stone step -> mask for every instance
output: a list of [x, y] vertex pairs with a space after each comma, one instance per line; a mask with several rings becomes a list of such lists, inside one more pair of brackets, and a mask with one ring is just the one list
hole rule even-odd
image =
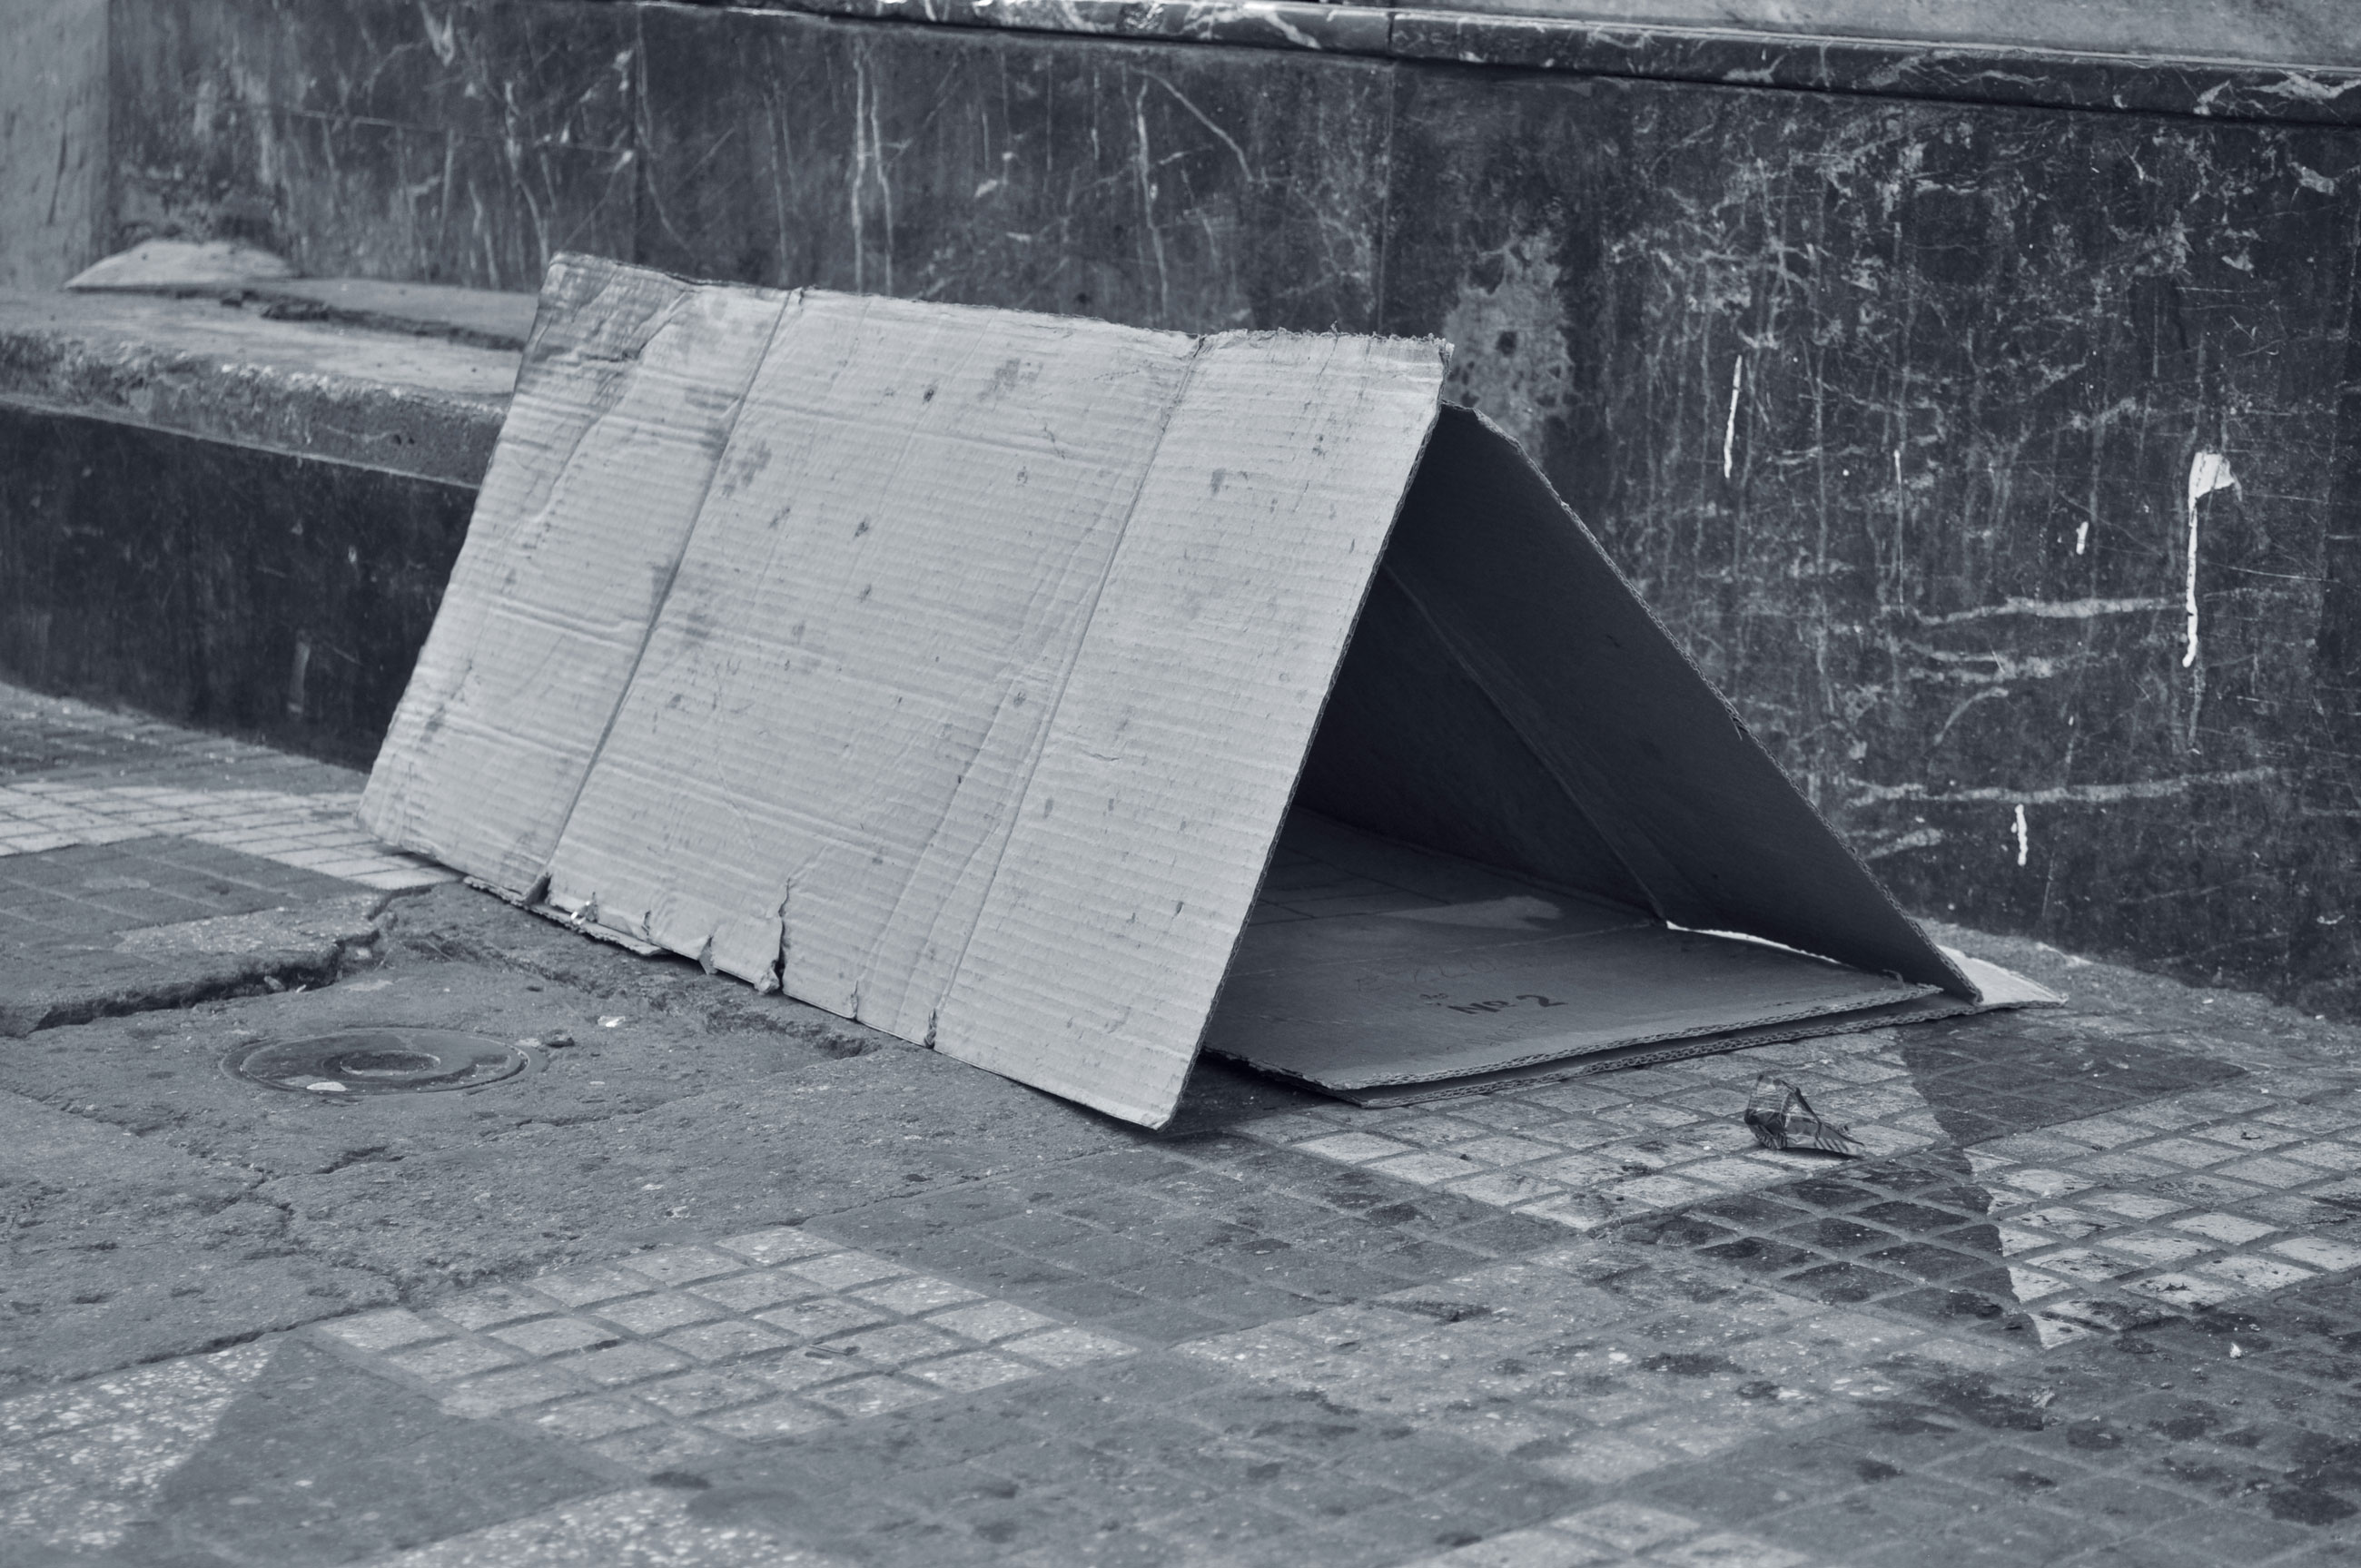
[[254, 313], [268, 320], [322, 323], [443, 339], [486, 348], [522, 351], [533, 322], [538, 296], [426, 283], [361, 278], [302, 278], [281, 258], [235, 242], [153, 239], [104, 259], [65, 283], [68, 291], [185, 299], [201, 298]]
[[[284, 301], [0, 291], [0, 673], [41, 690], [112, 703], [365, 767], [370, 760], [436, 609], [505, 412], [520, 355], [482, 341], [529, 318], [530, 300], [482, 291], [358, 284], [289, 280], [320, 294], [322, 313], [373, 316], [373, 324], [282, 319]], [[454, 319], [485, 325], [471, 342], [439, 334]]]

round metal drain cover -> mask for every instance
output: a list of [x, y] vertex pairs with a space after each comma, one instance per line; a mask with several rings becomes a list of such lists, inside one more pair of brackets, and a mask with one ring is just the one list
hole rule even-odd
[[234, 1075], [271, 1088], [330, 1098], [361, 1094], [437, 1091], [473, 1088], [504, 1080], [522, 1071], [528, 1061], [522, 1050], [494, 1038], [452, 1030], [412, 1025], [382, 1025], [342, 1030], [321, 1036], [242, 1047], [224, 1062]]

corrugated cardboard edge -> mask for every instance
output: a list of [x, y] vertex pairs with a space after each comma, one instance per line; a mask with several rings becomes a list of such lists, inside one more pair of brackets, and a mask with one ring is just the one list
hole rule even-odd
[[602, 926], [584, 922], [552, 905], [535, 900], [530, 893], [518, 893], [473, 875], [461, 879], [469, 889], [492, 894], [504, 902], [574, 931], [624, 948], [642, 958], [664, 955], [665, 949]]
[[1580, 1057], [1549, 1059], [1457, 1079], [1342, 1088], [1297, 1080], [1318, 1092], [1366, 1106], [1383, 1107], [1477, 1095], [1505, 1085], [1533, 1085], [1798, 1040], [1857, 1033], [1974, 1014], [1982, 1010], [1958, 998], [1935, 992], [1924, 999], [1866, 1012], [1746, 1031], [1740, 1036], [1724, 1034], [1662, 1043], [1639, 1045]]
[[[1780, 1038], [1849, 1032], [1848, 1019], [1891, 1005], [1915, 1005], [1945, 993], [1931, 986], [1923, 986], [1895, 998], [1892, 1003], [1864, 1007], [1858, 1000], [1848, 999], [1784, 1010], [1702, 1035], [1690, 1028], [1641, 1034], [1620, 1045], [1573, 1053], [1543, 1048], [1497, 1063], [1483, 1072], [1504, 1072], [1560, 1059], [1572, 1060], [1615, 1054], [1631, 1049], [1670, 1046], [1685, 1039], [1708, 1039], [1737, 1035], [1751, 1036], [1758, 1029], [1793, 1029]], [[1401, 1073], [1317, 1076], [1288, 1073], [1325, 1091], [1335, 1092], [1450, 1080], [1473, 1076], [1461, 1069]], [[1979, 1010], [1959, 998], [1947, 998], [1947, 1014]]]
[[1970, 956], [1956, 948], [1938, 944], [1939, 950], [1947, 955], [1976, 988], [1982, 1009], [2064, 1006], [2066, 999], [2060, 994], [2001, 966]]

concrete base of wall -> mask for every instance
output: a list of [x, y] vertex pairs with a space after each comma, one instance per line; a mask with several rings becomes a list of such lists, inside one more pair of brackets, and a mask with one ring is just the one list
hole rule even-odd
[[514, 380], [516, 355], [428, 338], [267, 320], [210, 302], [0, 294], [0, 674], [46, 691], [115, 703], [358, 766], [369, 763], [436, 609]]
[[360, 767], [370, 764], [433, 617], [473, 505], [472, 488], [0, 403], [0, 450], [8, 454], [0, 498], [0, 673], [46, 692], [108, 702]]

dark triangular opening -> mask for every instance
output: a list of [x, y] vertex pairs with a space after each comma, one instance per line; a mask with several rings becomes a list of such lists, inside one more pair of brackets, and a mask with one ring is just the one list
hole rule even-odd
[[1958, 1012], [1980, 1004], [1979, 990], [1897, 907], [1743, 727], [1512, 441], [1466, 410], [1444, 409], [1403, 507], [1312, 746], [1254, 922], [1242, 938], [1205, 1046], [1341, 1092], [1370, 1097], [1571, 1063], [1593, 1066]]

